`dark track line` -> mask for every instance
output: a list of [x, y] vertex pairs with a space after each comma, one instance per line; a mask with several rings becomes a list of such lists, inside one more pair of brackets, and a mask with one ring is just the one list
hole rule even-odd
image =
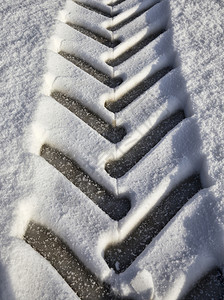
[[47, 260], [51, 263], [51, 264], [57, 271], [67, 283], [82, 300], [91, 300], [95, 299], [106, 300], [121, 300], [122, 298], [113, 294], [108, 284], [100, 282], [97, 277], [88, 270], [80, 260], [59, 237], [55, 235], [52, 231], [41, 225], [37, 224], [33, 222], [30, 222], [24, 236], [24, 240], [33, 248]]
[[120, 41], [118, 40], [111, 41], [111, 40], [106, 38], [83, 27], [79, 25], [78, 25], [68, 22], [69, 23], [65, 23], [74, 29], [89, 37], [106, 46], [110, 48], [113, 48], [120, 44]]
[[89, 74], [104, 84], [110, 87], [110, 88], [114, 88], [118, 86], [123, 82], [122, 78], [118, 77], [111, 78], [111, 77], [107, 75], [96, 69], [88, 63], [82, 59], [71, 54], [61, 51], [60, 50], [59, 54], [71, 62], [82, 70]]
[[89, 4], [81, 3], [83, 2], [73, 0], [76, 4], [81, 6], [88, 10], [93, 11], [101, 15], [105, 16], [109, 18], [111, 18], [117, 14], [113, 14], [101, 9], [98, 9], [100, 8]]
[[109, 60], [106, 63], [111, 66], [114, 67], [119, 65], [131, 57], [142, 49], [166, 31], [164, 28], [160, 30], [143, 38], [143, 39], [138, 42], [132, 47], [116, 58]]
[[105, 259], [109, 267], [114, 269], [116, 273], [120, 273], [124, 271], [127, 267], [131, 265], [134, 260], [143, 252], [146, 247], [152, 240], [167, 224], [176, 214], [190, 198], [192, 198], [198, 191], [202, 189], [199, 175], [193, 175], [186, 180], [181, 183], [148, 214], [144, 219], [121, 243], [114, 245], [109, 246], [106, 250], [104, 255]]
[[222, 273], [217, 267], [207, 274], [196, 283], [192, 289], [186, 296], [181, 299], [184, 300], [206, 300], [204, 299], [210, 300], [208, 299], [217, 300], [223, 300], [224, 298], [224, 278]]
[[126, 25], [135, 19], [140, 16], [144, 13], [149, 10], [159, 2], [161, 1], [157, 1], [157, 2], [147, 7], [141, 9], [141, 8], [136, 12], [134, 12], [131, 16], [117, 24], [116, 25], [107, 27], [107, 29], [113, 32], [117, 30]]
[[147, 154], [165, 135], [183, 120], [185, 116], [183, 111], [179, 111], [174, 114], [161, 122], [153, 129], [149, 131], [146, 135], [142, 137], [143, 138], [118, 160], [110, 161], [106, 164], [105, 169], [109, 175], [115, 178], [119, 178], [127, 172]]
[[77, 100], [66, 95], [65, 94], [58, 91], [54, 91], [51, 95], [54, 99], [68, 109], [96, 131], [101, 135], [108, 140], [113, 143], [117, 143], [121, 141], [126, 134], [126, 131], [124, 127], [114, 127], [110, 124], [106, 122], [94, 113], [85, 107]]
[[108, 4], [108, 6], [112, 6], [113, 7], [118, 5], [126, 1], [127, 0], [118, 0], [113, 2], [112, 2]]
[[42, 146], [40, 155], [49, 163], [65, 176], [65, 177], [77, 187], [93, 201], [97, 205], [107, 214], [114, 220], [119, 220], [123, 218], [127, 214], [131, 207], [129, 199], [116, 197], [96, 182], [84, 171], [80, 168], [78, 164], [56, 149], [46, 144]]
[[115, 101], [109, 100], [105, 103], [105, 107], [112, 112], [116, 113], [120, 111], [132, 102], [138, 97], [144, 93], [144, 92], [150, 88], [163, 77], [170, 72], [173, 68], [170, 66], [164, 68], [149, 76], [144, 80], [134, 87], [123, 96], [118, 99]]

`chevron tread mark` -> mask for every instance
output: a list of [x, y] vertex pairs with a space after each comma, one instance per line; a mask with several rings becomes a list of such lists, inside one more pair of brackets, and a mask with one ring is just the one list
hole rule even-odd
[[107, 60], [107, 64], [113, 67], [118, 66], [122, 63], [127, 60], [142, 49], [166, 31], [165, 29], [161, 29], [156, 32], [147, 36], [142, 38], [142, 39], [129, 49], [122, 54], [113, 59]]
[[118, 273], [123, 272], [135, 259], [145, 248], [152, 240], [165, 226], [176, 214], [190, 198], [192, 198], [198, 191], [202, 189], [199, 175], [193, 175], [183, 182], [178, 186], [152, 210], [138, 226], [120, 243], [116, 245], [111, 245], [105, 252], [105, 259], [110, 267], [114, 269]]
[[105, 169], [111, 177], [118, 178], [122, 176], [127, 172], [145, 155], [157, 144], [158, 144], [161, 139], [171, 130], [185, 118], [183, 111], [178, 111], [173, 115], [164, 120], [157, 126], [151, 130], [134, 146], [119, 159], [114, 161], [110, 161], [106, 164]]
[[95, 5], [86, 4], [80, 1], [75, 1], [73, 0], [75, 3], [87, 9], [95, 12], [101, 15], [105, 16], [109, 18], [113, 17], [113, 15], [112, 14], [108, 12], [98, 8], [99, 7], [93, 6]]
[[111, 40], [106, 38], [99, 34], [94, 33], [96, 32], [91, 31], [88, 29], [76, 24], [70, 23], [72, 22], [67, 22], [67, 25], [89, 37], [110, 48], [113, 48], [120, 44], [120, 42], [119, 40], [115, 40], [111, 41]]
[[64, 106], [81, 119], [100, 134], [108, 140], [113, 143], [117, 143], [121, 141], [126, 134], [126, 131], [124, 127], [118, 126], [113, 126], [110, 124], [106, 122], [98, 116], [82, 105], [81, 105], [79, 101], [64, 94], [56, 91], [54, 91], [51, 95], [55, 100]]
[[113, 7], [118, 5], [128, 0], [118, 0], [116, 1], [110, 1], [112, 2], [108, 4], [108, 6], [112, 6]]
[[126, 94], [115, 101], [109, 100], [105, 103], [105, 107], [112, 112], [116, 113], [117, 112], [121, 111], [123, 109], [150, 88], [163, 77], [167, 74], [172, 71], [173, 67], [168, 66], [158, 71], [152, 75], [150, 75], [129, 91]]
[[30, 245], [46, 259], [51, 263], [51, 264], [69, 285], [81, 299], [86, 300], [91, 300], [95, 299], [104, 300], [121, 300], [122, 298], [113, 294], [110, 289], [110, 286], [106, 284], [99, 281], [94, 274], [91, 273], [78, 258], [74, 254], [64, 242], [50, 230], [34, 222], [30, 222], [28, 226], [24, 236], [24, 240]]
[[113, 32], [114, 31], [118, 30], [132, 21], [137, 18], [150, 9], [160, 1], [158, 1], [155, 3], [145, 7], [143, 6], [144, 7], [139, 6], [138, 10], [133, 13], [132, 15], [121, 22], [115, 25], [111, 26], [110, 25], [107, 29]]
[[112, 88], [114, 88], [120, 85], [123, 81], [121, 78], [117, 77], [112, 78], [98, 70], [82, 59], [73, 55], [60, 51], [59, 54], [74, 64], [78, 67], [97, 79], [98, 80], [108, 86]]
[[118, 220], [124, 217], [130, 209], [130, 201], [126, 198], [118, 198], [113, 195], [106, 190], [100, 185], [91, 179], [91, 177], [82, 170], [78, 165], [78, 164], [67, 157], [59, 151], [53, 148], [48, 145], [43, 145], [41, 151], [41, 156], [48, 162], [53, 166], [60, 172], [70, 181], [75, 185], [114, 220]]

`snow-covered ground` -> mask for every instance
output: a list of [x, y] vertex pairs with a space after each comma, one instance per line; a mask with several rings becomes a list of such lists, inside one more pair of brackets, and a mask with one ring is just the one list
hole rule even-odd
[[[218, 267], [222, 270], [224, 263], [224, 182], [224, 74], [224, 4], [217, 0], [184, 1], [180, 0], [164, 0], [133, 21], [133, 26], [126, 26], [113, 32], [124, 42], [113, 51], [93, 41], [88, 44], [85, 37], [64, 23], [74, 21], [91, 28], [109, 38], [108, 31], [104, 28], [109, 24], [106, 17], [93, 14], [71, 1], [32, 1], [10, 0], [1, 4], [1, 82], [0, 133], [1, 148], [0, 165], [0, 201], [1, 205], [0, 228], [0, 299], [74, 299], [74, 292], [51, 265], [27, 244], [22, 240], [30, 219], [47, 226], [64, 239], [70, 247], [99, 278], [108, 282], [123, 295], [131, 295], [136, 299], [145, 299], [154, 293], [156, 299], [177, 299], [185, 294], [196, 280], [213, 268]], [[116, 114], [116, 125], [125, 126], [127, 133], [126, 137], [115, 146], [50, 97], [51, 91], [59, 89], [74, 97], [78, 97], [81, 103], [98, 114], [107, 122], [114, 122], [114, 114], [104, 107], [104, 102], [111, 99], [112, 89], [97, 81], [58, 55], [57, 51], [66, 51], [83, 57], [104, 73], [121, 76], [124, 81], [116, 90], [113, 97], [118, 98], [151, 73], [168, 66], [171, 61], [177, 68], [168, 76], [122, 110]], [[200, 173], [203, 189], [191, 199], [125, 272], [118, 275], [107, 265], [103, 257], [103, 252], [108, 244], [122, 240], [137, 224], [161, 197], [169, 193], [173, 187], [196, 172]], [[50, 144], [73, 159], [98, 182], [115, 194], [129, 194], [132, 206], [128, 215], [119, 222], [113, 220], [76, 187], [39, 156], [41, 145]], [[187, 118], [127, 173], [117, 180], [109, 176], [103, 168], [108, 159], [118, 159], [143, 137], [154, 126], [177, 111], [184, 109]], [[107, 65], [104, 61], [121, 53], [143, 36], [164, 26], [169, 21], [169, 29], [129, 60], [114, 68]], [[143, 4], [157, 1], [126, 0], [121, 6], [125, 10], [136, 5], [136, 9]], [[98, 3], [99, 7], [106, 7], [103, 1], [86, 0], [85, 3]], [[115, 16], [114, 22], [120, 22]]]

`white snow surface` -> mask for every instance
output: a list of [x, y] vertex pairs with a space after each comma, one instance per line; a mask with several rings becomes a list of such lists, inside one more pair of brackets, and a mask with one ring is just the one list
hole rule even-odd
[[[144, 300], [154, 295], [156, 299], [178, 299], [186, 293], [194, 282], [215, 266], [222, 269], [224, 264], [224, 105], [224, 33], [224, 4], [217, 0], [184, 1], [180, 0], [164, 0], [133, 21], [133, 27], [126, 25], [113, 33], [124, 42], [113, 51], [92, 40], [88, 45], [85, 37], [63, 23], [75, 21], [107, 36], [109, 32], [105, 29], [106, 17], [95, 14], [69, 0], [37, 1], [29, 0], [9, 0], [1, 3], [1, 44], [0, 161], [0, 201], [1, 205], [0, 226], [0, 298], [4, 300], [51, 299], [78, 299], [68, 285], [47, 261], [21, 239], [31, 219], [50, 228], [63, 239], [97, 277], [108, 282], [121, 294]], [[170, 60], [175, 61], [176, 69], [116, 115], [116, 124], [126, 126], [127, 136], [115, 147], [77, 117], [50, 97], [50, 92], [57, 88], [75, 97], [110, 123], [115, 116], [104, 107], [104, 102], [111, 97], [112, 89], [104, 85], [60, 56], [56, 52], [62, 50], [77, 53], [106, 73], [111, 75], [112, 69], [104, 62], [107, 58], [127, 50], [142, 35], [148, 34], [163, 24], [158, 16], [161, 11], [169, 18], [169, 30], [133, 56], [130, 60], [115, 68], [116, 74], [121, 74], [124, 81], [115, 91], [115, 95], [121, 95], [139, 81], [156, 71], [158, 67], [166, 66]], [[107, 265], [103, 258], [103, 251], [108, 244], [122, 240], [160, 199], [171, 191], [173, 187], [196, 171], [200, 173], [204, 189], [189, 201], [124, 273], [117, 275]], [[130, 193], [132, 208], [127, 216], [119, 222], [113, 221], [85, 195], [38, 155], [44, 142], [50, 144], [77, 161], [87, 173], [114, 193]], [[116, 181], [108, 175], [104, 169], [105, 162], [120, 156], [134, 145], [151, 128], [182, 107], [188, 118], [182, 122], [125, 175]], [[147, 2], [152, 3], [156, 1], [126, 0], [120, 7], [129, 9]], [[148, 52], [147, 61], [140, 60]], [[99, 1], [102, 8], [107, 1]], [[97, 1], [85, 0], [89, 4]]]

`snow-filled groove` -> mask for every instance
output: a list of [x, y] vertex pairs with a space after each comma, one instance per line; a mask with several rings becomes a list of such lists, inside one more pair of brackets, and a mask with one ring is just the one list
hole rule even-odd
[[111, 291], [110, 286], [105, 283], [100, 282], [96, 277], [96, 276], [89, 271], [80, 260], [68, 247], [63, 241], [50, 230], [43, 226], [34, 222], [30, 222], [28, 226], [24, 236], [24, 240], [47, 260], [51, 263], [51, 264], [68, 284], [82, 300], [91, 300], [95, 299], [108, 300], [121, 300], [122, 298], [113, 294]]
[[152, 240], [166, 225], [175, 215], [183, 206], [187, 201], [195, 195], [198, 191], [202, 189], [199, 175], [193, 175], [180, 184], [165, 198], [160, 201], [160, 202], [145, 218], [122, 242], [116, 245], [112, 245], [106, 249], [105, 254], [105, 259], [110, 267], [114, 269], [118, 273], [125, 271], [125, 270], [146, 247]]
[[82, 105], [81, 105], [79, 101], [64, 94], [56, 91], [54, 91], [51, 95], [55, 100], [64, 106], [86, 123], [104, 137], [108, 140], [113, 143], [117, 143], [121, 141], [126, 134], [126, 131], [124, 127], [115, 127], [106, 122], [98, 116], [92, 112]]
[[185, 118], [183, 111], [180, 111], [164, 120], [155, 128], [151, 130], [133, 147], [119, 159], [114, 161], [110, 161], [106, 163], [105, 169], [111, 177], [118, 178], [122, 176], [127, 172], [145, 155], [169, 132], [171, 130]]
[[207, 274], [198, 281], [193, 288], [182, 300], [200, 300], [209, 299], [218, 300], [222, 300], [224, 295], [224, 278], [222, 272], [217, 268]]
[[48, 145], [43, 145], [41, 149], [41, 156], [49, 163], [53, 166], [67, 178], [71, 182], [75, 185], [114, 220], [119, 220], [127, 214], [130, 209], [130, 201], [126, 198], [118, 198], [109, 192], [96, 182], [92, 180], [90, 176], [83, 171], [78, 165], [78, 164], [67, 157], [64, 154]]

